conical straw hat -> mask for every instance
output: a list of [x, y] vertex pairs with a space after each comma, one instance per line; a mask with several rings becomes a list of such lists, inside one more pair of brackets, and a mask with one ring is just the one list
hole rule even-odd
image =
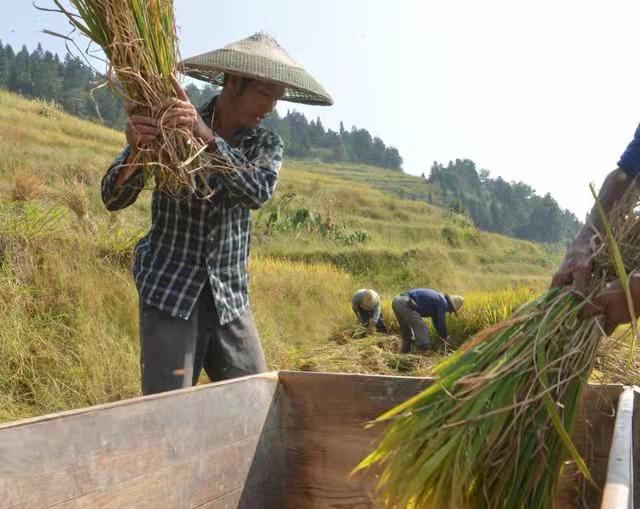
[[363, 309], [369, 311], [375, 308], [380, 303], [380, 299], [378, 293], [371, 289], [368, 289], [364, 292], [361, 306]]
[[454, 313], [457, 315], [459, 310], [464, 304], [464, 299], [462, 296], [456, 295], [448, 295], [449, 298], [451, 302]]
[[259, 32], [249, 37], [216, 50], [186, 59], [181, 64], [184, 73], [192, 77], [222, 86], [225, 73], [252, 78], [279, 84], [285, 86], [285, 91], [281, 99], [292, 102], [316, 105], [333, 105], [333, 100], [330, 93], [284, 51], [273, 37], [263, 32]]

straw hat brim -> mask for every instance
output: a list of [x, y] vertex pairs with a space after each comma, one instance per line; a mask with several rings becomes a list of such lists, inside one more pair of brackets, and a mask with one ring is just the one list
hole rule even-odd
[[181, 64], [183, 73], [194, 78], [206, 81], [219, 86], [223, 85], [225, 74], [247, 77], [281, 85], [285, 87], [284, 93], [280, 100], [312, 105], [333, 105], [333, 99], [327, 90], [302, 68], [294, 66], [260, 55], [247, 53], [225, 48], [186, 59]]
[[464, 305], [464, 298], [458, 295], [446, 295], [447, 300], [450, 304], [453, 311], [456, 316], [459, 316], [459, 312], [463, 305]]

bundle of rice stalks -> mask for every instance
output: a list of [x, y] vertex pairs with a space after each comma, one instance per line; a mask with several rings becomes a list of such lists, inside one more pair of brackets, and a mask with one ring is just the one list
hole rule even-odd
[[361, 462], [355, 471], [376, 465], [382, 470], [379, 479], [380, 498], [387, 506], [402, 508], [532, 508], [541, 509], [553, 507], [553, 499], [563, 462], [571, 455], [584, 477], [591, 479], [588, 470], [571, 441], [582, 392], [592, 371], [603, 332], [597, 318], [582, 319], [581, 312], [590, 299], [620, 272], [638, 267], [640, 260], [640, 220], [632, 209], [635, 204], [629, 196], [610, 216], [611, 237], [595, 237], [594, 275], [585, 298], [577, 297], [567, 288], [553, 289], [523, 307], [508, 320], [480, 333], [432, 370], [439, 379], [426, 390], [376, 419], [388, 424], [377, 449]]
[[[72, 8], [64, 6], [60, 0], [53, 0], [60, 12], [66, 15], [72, 26], [101, 47], [109, 60], [107, 76], [110, 82], [133, 106], [129, 113], [152, 117], [158, 121], [161, 132], [154, 144], [140, 151], [133, 164], [144, 164], [146, 177], [154, 176], [158, 185], [163, 191], [176, 195], [184, 193], [185, 189], [201, 196], [208, 196], [212, 193], [205, 178], [207, 173], [227, 169], [221, 157], [207, 153], [201, 140], [194, 138], [190, 130], [173, 128], [166, 124], [165, 117], [171, 107], [167, 106], [168, 100], [180, 97], [173, 77], [179, 62], [173, 4], [173, 0], [69, 0]], [[47, 30], [52, 35], [69, 38]]]
[[608, 338], [604, 339], [600, 348], [598, 354], [592, 375], [592, 379], [602, 383], [622, 383], [628, 385], [640, 385], [640, 367], [636, 360], [630, 368], [629, 363], [630, 347], [633, 341], [633, 332], [632, 327], [622, 327], [615, 334]]

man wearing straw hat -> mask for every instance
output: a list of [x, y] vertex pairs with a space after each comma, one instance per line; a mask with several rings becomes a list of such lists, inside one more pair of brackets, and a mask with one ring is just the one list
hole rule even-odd
[[371, 331], [375, 328], [380, 332], [385, 333], [388, 331], [381, 312], [380, 299], [378, 293], [371, 289], [361, 289], [356, 292], [352, 298], [352, 309], [361, 325]]
[[[188, 128], [207, 145], [208, 150], [225, 159], [225, 171], [209, 175], [207, 185], [215, 191], [212, 198], [203, 200], [192, 194], [179, 200], [155, 189], [152, 198], [152, 222], [150, 230], [136, 246], [133, 273], [139, 293], [140, 308], [141, 372], [143, 395], [187, 387], [196, 383], [202, 367], [213, 381], [262, 372], [267, 368], [249, 303], [247, 267], [250, 249], [251, 209], [259, 209], [274, 193], [282, 160], [283, 146], [280, 136], [259, 125], [280, 100], [320, 105], [332, 105], [330, 94], [293, 60], [271, 36], [259, 33], [218, 50], [187, 59], [182, 64], [187, 75], [222, 86], [222, 91], [198, 113], [176, 81], [177, 98], [170, 101], [163, 122], [177, 128]], [[152, 143], [160, 132], [158, 121], [130, 113], [127, 128], [128, 146], [108, 170], [102, 182], [102, 198], [108, 210], [120, 210], [134, 203], [144, 185], [143, 168], [132, 164], [137, 151]]]
[[[592, 273], [592, 250], [591, 239], [598, 232], [605, 233], [597, 208], [595, 204], [584, 225], [572, 243], [559, 270], [553, 277], [552, 286], [573, 285], [580, 294], [586, 290]], [[629, 144], [618, 162], [617, 169], [608, 174], [599, 192], [599, 199], [605, 213], [609, 213], [620, 199], [629, 191], [640, 174], [640, 126], [637, 127], [633, 140]], [[611, 334], [619, 324], [627, 323], [631, 320], [625, 294], [619, 281], [612, 281], [586, 308], [584, 314], [594, 316], [600, 314], [604, 315], [603, 329], [607, 335]], [[630, 276], [630, 288], [637, 314], [640, 309], [640, 274], [635, 273]]]
[[399, 325], [402, 343], [401, 348], [401, 353], [409, 353], [414, 340], [418, 349], [423, 352], [432, 348], [429, 329], [422, 318], [428, 317], [432, 319], [435, 328], [442, 339], [448, 338], [446, 323], [446, 312], [458, 313], [465, 301], [462, 296], [444, 294], [428, 288], [416, 288], [403, 293], [395, 297], [392, 304], [393, 310]]

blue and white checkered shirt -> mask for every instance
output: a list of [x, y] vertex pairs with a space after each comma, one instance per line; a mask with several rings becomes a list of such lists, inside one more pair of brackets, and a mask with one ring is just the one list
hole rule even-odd
[[[260, 208], [271, 198], [276, 186], [283, 155], [283, 142], [276, 133], [259, 126], [254, 129], [246, 129], [238, 132], [232, 147], [219, 137], [215, 139], [220, 153], [226, 157], [230, 167], [237, 170], [208, 176], [208, 183], [216, 192], [210, 200], [204, 200], [191, 196], [178, 200], [156, 190], [152, 193], [152, 222], [150, 230], [135, 247], [134, 277], [143, 302], [184, 319], [188, 318], [208, 278], [214, 295], [216, 308], [221, 324], [229, 323], [240, 316], [249, 307], [247, 267], [250, 251], [251, 219], [250, 210]], [[116, 180], [129, 154], [128, 146], [108, 169], [102, 181], [102, 198], [107, 209], [113, 211], [122, 209], [135, 202], [144, 185], [143, 169], [136, 171], [118, 190], [114, 189]], [[209, 126], [215, 99], [199, 112]]]

